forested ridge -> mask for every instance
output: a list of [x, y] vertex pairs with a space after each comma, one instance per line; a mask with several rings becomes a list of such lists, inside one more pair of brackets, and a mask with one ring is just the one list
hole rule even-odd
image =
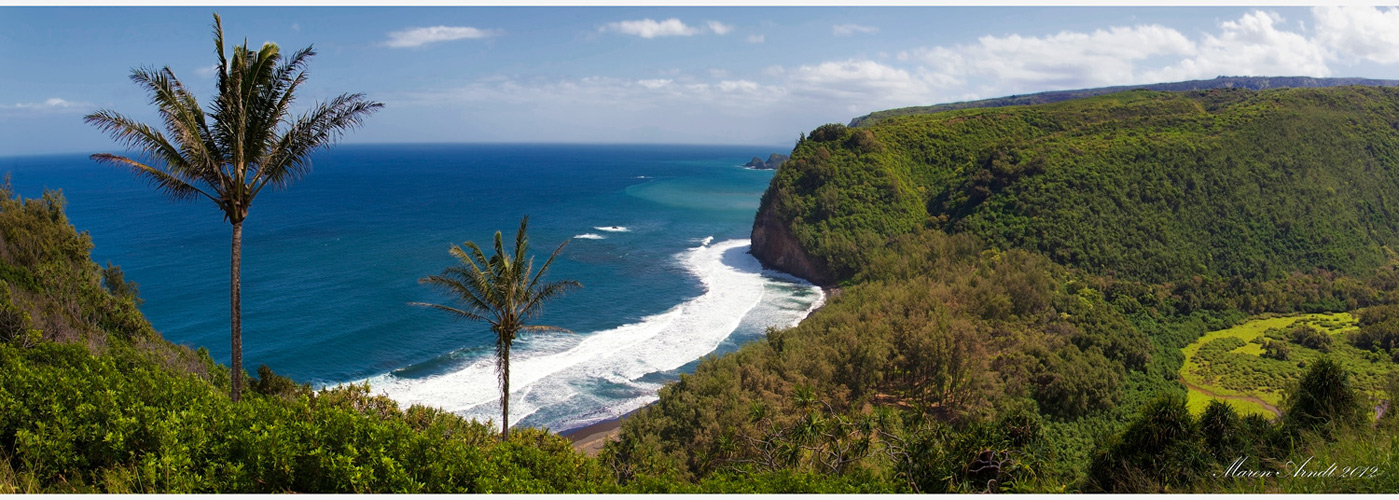
[[899, 108], [878, 111], [852, 119], [849, 125], [853, 127], [865, 125], [890, 117], [914, 114], [927, 114], [959, 109], [1045, 104], [1134, 90], [1170, 91], [1174, 92], [1216, 89], [1237, 89], [1260, 90], [1280, 88], [1307, 88], [1363, 85], [1368, 86], [1399, 86], [1399, 80], [1385, 80], [1345, 77], [1331, 78], [1291, 77], [1220, 76], [1212, 79], [1067, 90], [1059, 90], [978, 100]]

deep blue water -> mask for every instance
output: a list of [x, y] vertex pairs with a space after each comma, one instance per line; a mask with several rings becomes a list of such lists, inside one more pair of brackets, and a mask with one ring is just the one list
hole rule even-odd
[[[761, 272], [745, 245], [759, 200], [773, 174], [737, 166], [780, 148], [697, 146], [466, 145], [344, 145], [316, 155], [313, 173], [286, 191], [261, 193], [244, 225], [243, 270], [244, 363], [250, 371], [264, 362], [279, 373], [317, 385], [363, 381], [405, 403], [430, 404], [484, 419], [498, 416], [491, 335], [484, 325], [462, 322], [440, 312], [406, 304], [449, 300], [416, 281], [453, 264], [448, 245], [471, 240], [488, 247], [494, 232], [501, 229], [509, 241], [524, 214], [532, 217], [529, 231], [534, 254], [546, 254], [565, 239], [573, 239], [551, 269], [550, 278], [579, 280], [585, 286], [547, 305], [539, 322], [578, 332], [531, 335], [517, 342], [512, 359], [512, 421], [563, 430], [624, 413], [655, 399], [655, 390], [703, 356], [761, 336], [767, 327], [792, 324], [821, 298], [818, 290], [790, 277]], [[169, 341], [208, 348], [217, 361], [228, 362], [228, 296], [230, 228], [210, 201], [174, 202], [124, 171], [95, 164], [84, 155], [0, 158], [19, 194], [36, 198], [45, 187], [63, 189], [71, 223], [92, 235], [94, 261], [117, 263], [140, 288], [144, 313]]]

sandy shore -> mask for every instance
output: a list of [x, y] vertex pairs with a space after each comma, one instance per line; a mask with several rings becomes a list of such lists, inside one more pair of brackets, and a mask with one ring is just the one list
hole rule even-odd
[[590, 456], [596, 456], [606, 443], [615, 440], [620, 433], [620, 427], [623, 421], [635, 413], [635, 410], [616, 418], [606, 420], [583, 427], [562, 432], [560, 436], [571, 440], [575, 449]]

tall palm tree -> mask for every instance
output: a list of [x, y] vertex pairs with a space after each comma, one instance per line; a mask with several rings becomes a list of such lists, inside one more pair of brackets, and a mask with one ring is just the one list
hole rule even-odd
[[315, 52], [309, 46], [284, 59], [276, 44], [266, 43], [257, 51], [250, 50], [245, 39], [243, 46], [234, 47], [231, 60], [226, 57], [221, 18], [215, 13], [213, 26], [218, 64], [217, 95], [208, 113], [168, 67], [133, 69], [130, 79], [147, 91], [163, 122], [165, 132], [105, 108], [85, 117], [85, 121], [101, 129], [129, 149], [141, 153], [135, 159], [108, 153], [91, 155], [95, 161], [129, 169], [178, 202], [205, 197], [216, 204], [232, 227], [230, 286], [232, 399], [238, 401], [242, 390], [241, 291], [240, 281], [242, 226], [254, 197], [269, 185], [282, 190], [311, 171], [310, 153], [335, 142], [344, 132], [361, 124], [363, 119], [383, 106], [359, 94], [344, 94], [316, 105], [299, 116], [292, 116], [290, 109], [300, 85], [306, 81], [306, 65]]
[[528, 240], [526, 234], [528, 219], [528, 215], [521, 220], [512, 254], [504, 250], [501, 231], [494, 234], [494, 255], [488, 258], [477, 244], [467, 241], [464, 248], [453, 245], [448, 252], [462, 263], [448, 268], [441, 274], [421, 278], [419, 282], [436, 288], [453, 297], [461, 307], [415, 302], [410, 304], [440, 309], [460, 318], [489, 323], [491, 331], [496, 334], [496, 369], [501, 392], [502, 422], [502, 441], [508, 440], [509, 374], [510, 349], [518, 333], [522, 331], [569, 331], [558, 326], [526, 325], [525, 321], [539, 316], [544, 303], [571, 288], [582, 286], [579, 282], [568, 280], [545, 283], [541, 281], [551, 264], [569, 241], [562, 242], [537, 271], [533, 269], [533, 256], [527, 256]]

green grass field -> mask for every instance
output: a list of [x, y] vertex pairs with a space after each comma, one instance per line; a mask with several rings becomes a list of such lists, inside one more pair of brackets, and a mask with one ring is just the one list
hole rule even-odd
[[[1328, 355], [1355, 373], [1357, 386], [1373, 398], [1379, 397], [1381, 384], [1387, 375], [1398, 367], [1392, 362], [1347, 344], [1347, 334], [1357, 329], [1356, 320], [1349, 312], [1327, 314], [1311, 314], [1257, 318], [1228, 329], [1209, 332], [1182, 350], [1186, 359], [1179, 373], [1189, 390], [1188, 401], [1191, 410], [1200, 414], [1211, 399], [1223, 399], [1241, 413], [1275, 414], [1287, 386], [1302, 373], [1306, 365]], [[1308, 324], [1332, 337], [1329, 354], [1285, 340], [1285, 332], [1299, 324]], [[1270, 339], [1287, 342], [1291, 351], [1287, 361], [1263, 357], [1263, 343]]]

